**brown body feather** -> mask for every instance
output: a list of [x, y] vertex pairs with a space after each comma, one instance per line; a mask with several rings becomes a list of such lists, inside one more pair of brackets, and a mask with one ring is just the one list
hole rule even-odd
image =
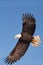
[[22, 35], [18, 42], [17, 43], [17, 44], [14, 49], [13, 49], [9, 55], [6, 59], [6, 61], [9, 65], [9, 62], [11, 64], [15, 62], [21, 58], [25, 53], [29, 46], [31, 41], [32, 41], [34, 32], [35, 32], [36, 25], [36, 21], [35, 21], [34, 17], [28, 14], [24, 14], [26, 15], [23, 15], [23, 27], [21, 35]]

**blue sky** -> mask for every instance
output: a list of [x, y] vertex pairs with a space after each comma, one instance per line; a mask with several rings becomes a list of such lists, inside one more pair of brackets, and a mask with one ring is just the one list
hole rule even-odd
[[22, 1], [18, 0], [0, 0], [0, 65], [8, 65], [4, 63], [4, 60], [5, 58], [15, 46], [18, 40], [16, 39], [15, 41], [14, 37], [16, 34], [21, 33], [22, 29], [22, 14], [26, 12], [28, 13], [28, 12], [34, 15], [34, 16], [36, 20], [36, 27], [37, 25], [36, 30], [34, 35], [40, 35], [41, 39], [41, 43], [39, 47], [35, 48], [30, 45], [30, 46], [27, 51], [25, 55], [18, 61], [14, 64], [12, 65], [21, 65], [19, 64], [24, 65], [39, 65], [37, 64], [42, 65], [43, 65], [43, 0], [20, 0]]

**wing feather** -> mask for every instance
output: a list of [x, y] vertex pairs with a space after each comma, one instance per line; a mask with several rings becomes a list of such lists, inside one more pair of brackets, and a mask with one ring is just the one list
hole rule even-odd
[[36, 27], [36, 20], [35, 19], [31, 14], [25, 13], [23, 16], [23, 25], [22, 32], [26, 32], [31, 35], [33, 35], [35, 31]]
[[12, 51], [8, 57], [7, 57], [5, 62], [9, 63], [7, 64], [11, 63], [11, 64], [15, 62], [21, 58], [25, 53], [29, 45], [27, 42], [20, 40], [19, 40], [16, 46]]

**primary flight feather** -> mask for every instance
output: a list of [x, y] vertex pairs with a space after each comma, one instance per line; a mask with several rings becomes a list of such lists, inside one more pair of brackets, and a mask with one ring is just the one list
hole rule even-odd
[[[33, 46], [36, 46], [35, 44], [37, 43], [37, 40], [36, 39], [37, 37], [36, 38], [35, 37], [33, 37], [33, 35], [35, 31], [35, 28], [36, 28], [36, 21], [35, 18], [31, 14], [25, 13], [25, 14], [24, 13], [22, 18], [23, 24], [22, 25], [23, 27], [22, 27], [22, 31], [21, 34], [17, 34], [17, 35], [15, 35], [15, 38], [19, 38], [19, 39], [14, 49], [11, 52], [9, 55], [6, 59], [5, 62], [11, 65], [13, 63], [20, 59], [25, 53], [27, 50], [29, 46], [31, 41], [33, 43]], [[37, 46], [39, 46], [37, 45]], [[35, 42], [36, 42], [36, 43]]]

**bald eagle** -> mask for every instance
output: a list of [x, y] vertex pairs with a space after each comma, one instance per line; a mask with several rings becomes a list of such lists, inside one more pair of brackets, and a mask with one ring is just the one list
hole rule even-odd
[[22, 22], [23, 20], [22, 27], [23, 25], [22, 30], [23, 31], [19, 34], [15, 35], [16, 36], [14, 37], [19, 39], [15, 47], [14, 48], [7, 57], [5, 61], [6, 63], [10, 64], [10, 65], [18, 60], [24, 55], [28, 48], [31, 42], [32, 44], [32, 46], [39, 46], [40, 41], [40, 37], [38, 36], [33, 36], [34, 33], [36, 28], [36, 21], [34, 17], [33, 16], [33, 15], [26, 13], [24, 15], [23, 13]]

